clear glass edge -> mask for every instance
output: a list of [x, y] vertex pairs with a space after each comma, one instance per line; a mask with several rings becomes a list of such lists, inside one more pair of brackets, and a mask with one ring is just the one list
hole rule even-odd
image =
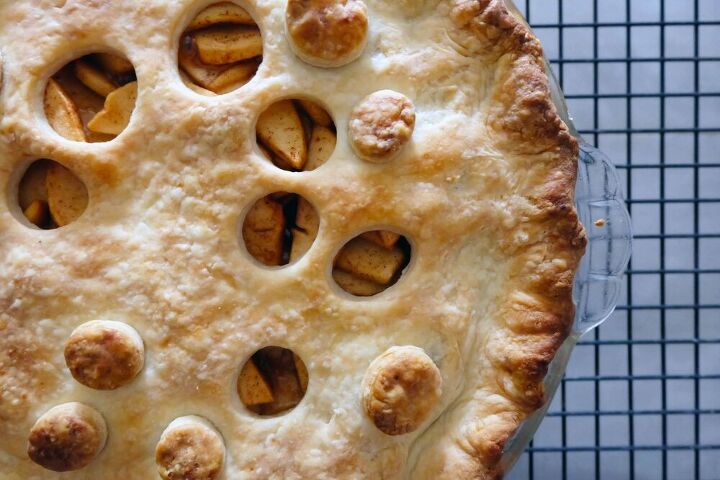
[[[589, 233], [587, 249], [575, 278], [573, 295], [576, 308], [576, 313], [572, 332], [561, 346], [549, 366], [545, 379], [546, 402], [542, 407], [526, 418], [507, 444], [501, 461], [505, 472], [509, 472], [525, 450], [544, 418], [563, 377], [573, 349], [581, 337], [607, 320], [616, 307], [619, 293], [618, 285], [627, 267], [632, 247], [632, 233], [630, 217], [622, 195], [616, 171], [609, 159], [598, 149], [592, 146], [583, 139], [574, 125], [558, 82], [546, 59], [546, 70], [550, 85], [552, 99], [560, 116], [580, 143], [580, 157], [578, 161], [578, 177], [576, 190], [590, 195], [576, 194], [576, 205], [581, 221]], [[582, 294], [588, 293], [590, 283], [603, 287], [610, 293], [601, 299], [599, 312], [587, 312], [588, 303]], [[604, 272], [591, 268], [591, 256], [598, 250], [607, 252], [606, 263], [615, 267]], [[588, 214], [595, 202], [602, 202], [608, 206], [608, 217], [594, 219]], [[600, 178], [606, 187], [601, 199], [593, 195], [593, 182]], [[590, 229], [601, 225], [611, 231], [606, 235], [597, 236], [590, 234]], [[511, 0], [505, 0], [510, 10], [527, 25], [523, 16]]]

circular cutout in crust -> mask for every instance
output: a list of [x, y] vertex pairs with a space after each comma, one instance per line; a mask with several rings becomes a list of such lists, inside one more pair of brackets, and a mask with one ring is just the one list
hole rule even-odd
[[256, 124], [256, 133], [258, 146], [264, 157], [273, 162], [275, 166], [284, 170], [297, 172], [315, 170], [328, 161], [336, 146], [336, 129], [332, 117], [322, 106], [308, 99], [285, 99], [272, 104], [261, 113]]
[[261, 33], [256, 23], [247, 10], [232, 2], [221, 2], [210, 5], [197, 14], [187, 27], [181, 38], [178, 53], [178, 61], [181, 79], [186, 86], [197, 93], [210, 96], [228, 93], [241, 87], [250, 81], [256, 74], [262, 60], [263, 42]]
[[225, 453], [224, 441], [214, 426], [204, 418], [193, 415], [174, 419], [163, 432], [156, 448], [155, 456], [159, 474], [164, 480], [213, 480], [219, 478], [223, 468]]
[[345, 65], [355, 60], [361, 55], [367, 41], [368, 22], [366, 5], [361, 0], [288, 0], [286, 12], [286, 28], [290, 45], [295, 54], [305, 62], [315, 66], [330, 68]]
[[85, 185], [71, 170], [52, 160], [42, 159], [34, 162], [25, 170], [19, 183], [17, 201], [21, 210], [29, 222], [41, 229], [53, 229], [64, 226], [77, 220], [86, 209], [88, 202], [88, 193]]
[[320, 219], [316, 209], [312, 204], [299, 195], [285, 192], [277, 192], [266, 196], [256, 201], [243, 218], [242, 237], [247, 252], [256, 260], [266, 266], [282, 266], [299, 260], [311, 247], [317, 235], [319, 229]]
[[413, 346], [394, 346], [375, 359], [368, 368], [364, 377], [362, 387], [362, 404], [367, 415], [381, 431], [389, 435], [400, 435], [414, 431], [427, 419], [437, 405], [442, 393], [442, 375], [432, 359], [420, 348]]
[[299, 404], [306, 392], [309, 381], [309, 376], [307, 368], [303, 360], [291, 350], [275, 346], [269, 346], [261, 349], [254, 353], [242, 367], [237, 383], [237, 390], [241, 400], [248, 409], [259, 415], [267, 416], [287, 412]]
[[114, 390], [130, 382], [142, 369], [144, 362], [144, 348], [142, 339], [135, 329], [124, 323], [114, 321], [98, 320], [85, 323], [75, 329], [65, 343], [64, 354], [66, 363], [72, 375], [77, 381], [90, 388], [101, 390]]
[[45, 90], [43, 105], [47, 121], [56, 132], [67, 139], [80, 142], [105, 142], [113, 139], [127, 127], [135, 107], [137, 95], [137, 84], [134, 66], [126, 59], [111, 53], [94, 53], [80, 58], [69, 63], [49, 79]]
[[354, 238], [348, 242], [340, 249], [335, 258], [332, 273], [334, 281], [345, 291], [355, 296], [366, 297], [378, 294], [397, 283], [411, 259], [411, 246], [405, 237], [395, 232], [387, 230], [375, 230], [366, 232]]
[[102, 415], [93, 408], [78, 402], [70, 402], [53, 407], [39, 418], [31, 429], [28, 441], [28, 455], [32, 461], [49, 470], [60, 472], [78, 470], [88, 465], [105, 446], [107, 435], [107, 427]]
[[379, 163], [392, 159], [411, 139], [415, 124], [415, 109], [412, 101], [402, 94], [389, 90], [382, 90], [370, 94], [354, 107], [350, 117], [348, 131], [350, 141], [357, 155], [369, 162]]

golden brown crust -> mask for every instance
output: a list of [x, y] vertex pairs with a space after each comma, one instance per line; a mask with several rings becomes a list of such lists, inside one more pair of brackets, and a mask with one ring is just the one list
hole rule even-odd
[[517, 55], [510, 55], [499, 60], [504, 71], [497, 80], [498, 86], [493, 93], [493, 100], [488, 121], [491, 127], [505, 136], [503, 147], [511, 151], [523, 154], [538, 154], [554, 148], [567, 147], [569, 156], [576, 147], [576, 142], [559, 116], [553, 104], [544, 69], [545, 65], [542, 57], [532, 53], [523, 51]]
[[183, 417], [172, 422], [164, 432], [156, 447], [156, 461], [160, 476], [166, 480], [213, 480], [219, 477], [222, 470], [225, 452], [222, 439], [215, 429], [198, 417]]
[[400, 435], [415, 431], [428, 417], [436, 406], [442, 393], [442, 380], [440, 372], [435, 364], [422, 349], [410, 346], [393, 347], [374, 360], [368, 368], [363, 381], [363, 405], [365, 412], [372, 420], [377, 428], [388, 435]]
[[[516, 239], [500, 241], [504, 251], [513, 258], [504, 290], [507, 294], [497, 313], [502, 323], [485, 342], [485, 351], [499, 375], [495, 387], [484, 393], [488, 398], [469, 405], [464, 413], [463, 426], [455, 442], [443, 441], [437, 457], [420, 462], [417, 470], [426, 469], [423, 478], [458, 479], [494, 479], [503, 477], [500, 461], [506, 444], [523, 420], [546, 402], [543, 383], [547, 369], [557, 350], [569, 334], [574, 316], [572, 297], [572, 281], [586, 243], [586, 237], [574, 208], [574, 188], [576, 177], [578, 146], [553, 105], [540, 44], [526, 25], [510, 13], [502, 0], [455, 0], [450, 17], [457, 29], [453, 38], [474, 55], [497, 58], [498, 69], [495, 86], [490, 95], [487, 124], [494, 133], [497, 148], [534, 163], [526, 178], [528, 203], [522, 210], [529, 228], [524, 232], [528, 234], [520, 243]], [[537, 162], [541, 162], [544, 168], [537, 168]]]
[[40, 417], [31, 430], [28, 440], [28, 456], [36, 463], [47, 469], [59, 472], [78, 470], [88, 465], [102, 449], [105, 443], [107, 434], [104, 420], [93, 408], [77, 403], [67, 403], [53, 408]]
[[75, 330], [65, 343], [64, 353], [66, 364], [74, 378], [79, 382], [91, 388], [102, 390], [113, 390], [130, 382], [141, 371], [144, 361], [144, 349], [138, 334], [129, 326], [116, 322], [96, 321], [83, 324]]
[[322, 67], [337, 67], [352, 62], [361, 54], [366, 42], [368, 26], [367, 8], [361, 0], [288, 0], [286, 16], [288, 39], [296, 54], [307, 63]]

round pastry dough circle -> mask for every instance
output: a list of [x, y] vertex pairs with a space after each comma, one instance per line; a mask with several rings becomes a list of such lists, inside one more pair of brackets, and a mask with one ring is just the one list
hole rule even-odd
[[53, 407], [41, 416], [35, 423], [30, 432], [28, 444], [28, 456], [35, 462], [45, 468], [59, 472], [78, 470], [90, 464], [100, 451], [104, 448], [107, 437], [107, 427], [102, 415], [93, 408], [78, 402], [70, 402]]
[[362, 53], [366, 45], [368, 27], [367, 8], [363, 0], [288, 0], [286, 10], [286, 31], [289, 44], [295, 54], [304, 61], [315, 66], [329, 68], [340, 67], [357, 59]]
[[102, 390], [113, 390], [130, 382], [142, 369], [144, 362], [144, 347], [142, 339], [137, 331], [132, 327], [122, 322], [103, 320], [95, 320], [80, 325], [73, 331], [65, 344], [64, 353], [66, 364], [74, 378], [79, 382], [91, 388]]
[[351, 114], [348, 128], [349, 138], [357, 155], [370, 162], [381, 162], [389, 160], [394, 156], [410, 141], [415, 125], [415, 110], [412, 101], [402, 94], [391, 90], [380, 90], [369, 95], [356, 105]]
[[225, 447], [222, 437], [210, 422], [200, 416], [190, 415], [175, 419], [164, 430], [156, 447], [156, 461], [160, 476], [166, 480], [214, 480], [220, 476], [223, 466], [225, 455]]
[[420, 348], [413, 346], [394, 346], [375, 359], [370, 365], [363, 379], [362, 400], [366, 414], [372, 419], [378, 429], [389, 435], [400, 435], [414, 431], [427, 419], [437, 405], [442, 394], [442, 375], [432, 359]]

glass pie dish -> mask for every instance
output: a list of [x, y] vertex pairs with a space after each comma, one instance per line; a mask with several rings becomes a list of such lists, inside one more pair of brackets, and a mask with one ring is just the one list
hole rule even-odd
[[576, 311], [574, 323], [570, 334], [549, 366], [545, 380], [546, 402], [544, 406], [528, 417], [508, 443], [503, 454], [503, 470], [508, 472], [520, 457], [537, 430], [545, 415], [560, 384], [574, 347], [584, 334], [597, 327], [610, 317], [616, 306], [621, 290], [622, 278], [631, 255], [632, 239], [631, 219], [625, 204], [616, 170], [609, 158], [598, 149], [583, 140], [573, 123], [559, 85], [546, 61], [554, 102], [563, 119], [580, 143], [575, 201], [579, 217], [587, 232], [588, 244], [575, 277], [573, 295]]

